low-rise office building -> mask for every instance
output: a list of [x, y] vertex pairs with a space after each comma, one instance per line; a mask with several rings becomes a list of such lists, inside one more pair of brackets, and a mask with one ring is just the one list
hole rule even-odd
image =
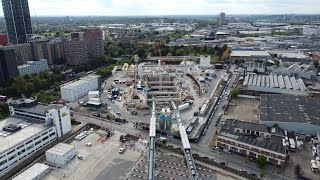
[[69, 109], [68, 107], [60, 105], [45, 105], [37, 103], [36, 100], [24, 99], [14, 101], [9, 104], [10, 116], [0, 122], [0, 128], [2, 129], [0, 132], [0, 176], [2, 176], [18, 165], [18, 164], [34, 154], [36, 152], [65, 134], [71, 131], [71, 121]]
[[45, 152], [46, 158], [47, 161], [55, 165], [64, 165], [70, 161], [70, 160], [76, 156], [76, 150], [74, 146], [67, 144], [63, 143], [59, 143]]
[[42, 72], [46, 70], [48, 70], [48, 63], [46, 59], [42, 59], [38, 61], [28, 61], [26, 64], [20, 65], [17, 67], [19, 72], [19, 75], [22, 76], [26, 75], [27, 74], [33, 74]]
[[49, 174], [50, 170], [50, 167], [44, 164], [41, 163], [37, 163], [35, 164], [23, 172], [19, 175], [16, 177], [12, 179], [14, 180], [38, 180], [42, 179]]
[[229, 119], [225, 121], [218, 135], [217, 146], [230, 150], [234, 153], [238, 154], [252, 158], [258, 158], [259, 155], [267, 157], [267, 162], [271, 163], [276, 165], [283, 166], [287, 159], [287, 152], [286, 148], [282, 144], [282, 138], [274, 138], [282, 135], [281, 131], [277, 132], [273, 130], [271, 131], [269, 127], [263, 124], [259, 124], [239, 121]]
[[82, 77], [80, 80], [63, 85], [60, 87], [61, 93], [61, 98], [66, 101], [74, 101], [81, 97], [82, 97], [88, 94], [89, 91], [93, 91], [99, 89], [100, 85], [100, 76], [96, 75], [87, 75], [89, 76]]
[[274, 94], [269, 94], [267, 95], [261, 95], [260, 109], [260, 123], [265, 124], [269, 126], [276, 124], [283, 129], [290, 131], [293, 131], [297, 133], [302, 133], [312, 135], [316, 135], [320, 130], [320, 100], [308, 97], [288, 95]]

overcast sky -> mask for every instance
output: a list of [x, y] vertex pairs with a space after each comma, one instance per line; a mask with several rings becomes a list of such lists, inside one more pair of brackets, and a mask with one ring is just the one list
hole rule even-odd
[[[296, 14], [320, 14], [320, 0], [29, 0], [30, 15], [34, 17], [35, 11], [38, 16], [84, 16], [88, 15], [105, 16], [123, 16], [146, 15], [215, 15], [221, 12], [224, 12], [228, 14], [288, 14], [292, 12]], [[3, 16], [2, 5], [0, 11], [0, 16]]]

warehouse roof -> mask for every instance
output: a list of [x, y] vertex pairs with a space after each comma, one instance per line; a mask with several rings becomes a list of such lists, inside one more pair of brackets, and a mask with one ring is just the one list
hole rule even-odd
[[244, 85], [253, 86], [257, 86], [269, 88], [291, 89], [295, 90], [306, 91], [307, 89], [302, 79], [301, 78], [297, 80], [294, 76], [290, 77], [289, 76], [275, 75], [262, 75], [252, 74], [248, 74], [245, 78], [243, 84]]
[[267, 141], [261, 140], [256, 138], [252, 138], [248, 136], [239, 136], [237, 139], [238, 141], [255, 146], [265, 149], [280, 153], [285, 154], [286, 152], [285, 148], [281, 145], [275, 144], [276, 143], [271, 143]]
[[[225, 121], [225, 125], [222, 128], [222, 130], [228, 130], [230, 132], [234, 132], [234, 129], [237, 128], [243, 129], [252, 130], [260, 132], [268, 132], [268, 128], [267, 125], [263, 124], [260, 124], [243, 121], [230, 119], [228, 119]], [[225, 127], [227, 128], [224, 128]]]
[[61, 88], [70, 89], [83, 85], [85, 85], [87, 82], [92, 81], [92, 80], [100, 77], [99, 75], [90, 75], [83, 77], [79, 80], [74, 82], [68, 83], [64, 85], [61, 86]]
[[232, 51], [231, 53], [231, 57], [248, 57], [255, 56], [270, 57], [270, 54], [266, 51]]
[[[6, 150], [19, 144], [37, 134], [45, 130], [50, 127], [47, 127], [42, 124], [32, 123], [27, 121], [23, 118], [22, 118], [15, 116], [9, 116], [9, 117], [1, 121], [0, 122], [0, 130], [1, 128], [0, 135], [0, 152], [4, 152]], [[17, 132], [13, 133], [9, 133], [2, 130], [4, 126], [11, 125], [9, 124], [20, 126], [23, 128]]]
[[37, 163], [35, 164], [29, 168], [13, 179], [14, 180], [29, 180], [38, 179], [37, 176], [38, 176], [49, 169], [49, 166], [46, 165], [41, 163]]
[[265, 64], [264, 63], [250, 62], [248, 64], [248, 68], [265, 68]]
[[72, 149], [75, 147], [73, 146], [68, 144], [62, 143], [60, 143], [58, 144], [46, 151], [46, 153], [49, 153], [58, 155], [62, 156], [67, 153]]
[[290, 122], [306, 123], [311, 124], [320, 125], [320, 100], [315, 99], [307, 97], [288, 95], [275, 94], [273, 95], [269, 94], [267, 95], [261, 95], [261, 106], [260, 119], [261, 121]]

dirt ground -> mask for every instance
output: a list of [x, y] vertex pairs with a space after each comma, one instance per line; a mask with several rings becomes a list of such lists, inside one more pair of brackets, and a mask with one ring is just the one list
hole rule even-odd
[[259, 105], [259, 100], [254, 99], [242, 98], [238, 98], [236, 99], [232, 99], [232, 100], [229, 104], [227, 111], [226, 110], [224, 118], [232, 118], [245, 121], [258, 123], [258, 117], [260, 113], [260, 111], [258, 107]]

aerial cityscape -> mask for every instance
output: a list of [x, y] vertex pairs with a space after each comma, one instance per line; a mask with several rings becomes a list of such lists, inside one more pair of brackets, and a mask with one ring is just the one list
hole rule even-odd
[[138, 180], [142, 179], [153, 180], [234, 180], [295, 180], [320, 180], [320, 21], [319, 2], [315, 0], [298, 1], [294, 0], [236, 1], [186, 0], [164, 1], [130, 0], [117, 1], [111, 0], [1, 0], [0, 25], [0, 180]]

